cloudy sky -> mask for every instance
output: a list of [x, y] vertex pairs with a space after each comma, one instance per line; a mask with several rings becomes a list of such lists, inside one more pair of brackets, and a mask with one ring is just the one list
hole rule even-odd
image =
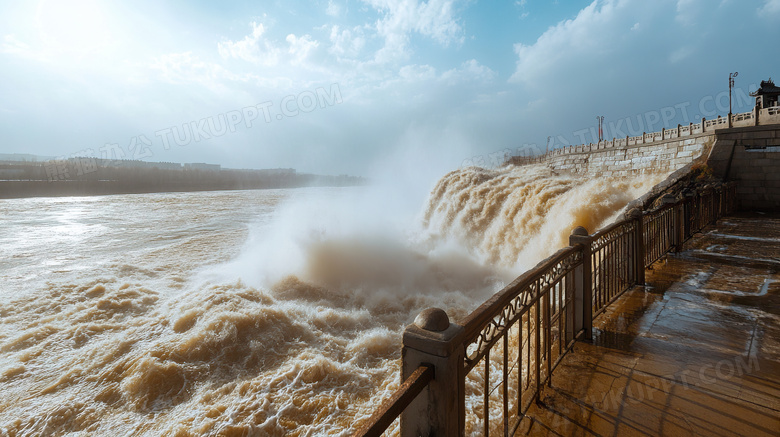
[[221, 2], [140, 0], [120, 2], [89, 0], [0, 1], [0, 152], [70, 157], [74, 155], [181, 162], [212, 162], [235, 168], [291, 167], [314, 173], [368, 175], [376, 166], [436, 163], [435, 168], [453, 168], [473, 162], [488, 165], [500, 154], [544, 150], [549, 135], [551, 147], [592, 141], [597, 115], [604, 115], [607, 137], [633, 135], [728, 113], [728, 74], [738, 70], [733, 112], [748, 110], [752, 104], [746, 96], [761, 80], [773, 76], [780, 80], [780, 0], [608, 0], [590, 1], [380, 0], [246, 1]]

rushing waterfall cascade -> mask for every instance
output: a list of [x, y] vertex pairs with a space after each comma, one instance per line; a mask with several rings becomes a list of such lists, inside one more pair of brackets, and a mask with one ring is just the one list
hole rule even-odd
[[583, 226], [592, 232], [617, 219], [627, 204], [647, 192], [666, 175], [646, 174], [631, 178], [574, 176], [557, 175], [543, 165], [520, 166], [508, 166], [494, 171], [472, 167], [451, 172], [441, 179], [433, 190], [424, 215], [424, 222], [429, 231], [455, 238], [491, 265], [500, 265], [522, 270], [529, 268], [559, 248], [567, 245], [570, 232], [575, 226]]
[[436, 184], [415, 223], [385, 222], [386, 209], [371, 215], [366, 199], [380, 196], [369, 188], [283, 190], [127, 195], [81, 198], [7, 200], [0, 203], [2, 257], [0, 311], [0, 436], [35, 435], [339, 435], [369, 415], [398, 385], [401, 332], [420, 310], [434, 306], [446, 309], [455, 320], [469, 312], [515, 276], [567, 243], [571, 228], [582, 224], [592, 231], [616, 218], [628, 202], [649, 190], [665, 175], [644, 175], [631, 180], [554, 175], [542, 165], [491, 170], [468, 168], [450, 172]]

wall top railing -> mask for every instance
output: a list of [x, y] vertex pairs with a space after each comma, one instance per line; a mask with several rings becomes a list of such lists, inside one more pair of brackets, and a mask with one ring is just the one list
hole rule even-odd
[[676, 128], [663, 129], [658, 132], [645, 133], [637, 136], [629, 136], [585, 144], [565, 146], [560, 148], [551, 150], [544, 154], [532, 156], [514, 156], [510, 158], [511, 162], [518, 165], [540, 163], [554, 156], [579, 153], [588, 153], [610, 148], [635, 146], [684, 137], [694, 137], [713, 134], [715, 130], [736, 127], [741, 127], [780, 124], [780, 105], [763, 109], [756, 107], [748, 112], [736, 114], [730, 114], [724, 117], [720, 116], [710, 120], [704, 118], [698, 123], [690, 123], [686, 125], [678, 124]]
[[[670, 251], [680, 250], [683, 243], [706, 226], [734, 209], [736, 192], [734, 183], [707, 186], [681, 193], [678, 197], [665, 194], [658, 209], [645, 212], [633, 209], [623, 219], [591, 235], [582, 227], [575, 229], [570, 238], [570, 246], [562, 249], [513, 281], [458, 323], [451, 323], [443, 310], [427, 309], [404, 332], [402, 357], [401, 386], [361, 428], [355, 431], [355, 436], [379, 436], [400, 417], [400, 436], [459, 435], [470, 433], [513, 435], [520, 425], [525, 413], [544, 385], [550, 385], [552, 372], [579, 339], [590, 339], [593, 319], [598, 316], [625, 291], [645, 281], [645, 268]], [[467, 397], [469, 405], [482, 405], [466, 409]]]

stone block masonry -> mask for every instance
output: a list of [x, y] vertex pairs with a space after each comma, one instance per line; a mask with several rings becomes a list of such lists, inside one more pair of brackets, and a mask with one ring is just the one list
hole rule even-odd
[[653, 172], [671, 173], [700, 158], [708, 155], [715, 141], [715, 132], [680, 138], [675, 138], [631, 145], [599, 148], [584, 147], [585, 151], [562, 154], [556, 154], [548, 155], [545, 163], [555, 172], [574, 174], [583, 174], [595, 176], [617, 177], [632, 174], [639, 174]]
[[673, 173], [695, 163], [705, 164], [712, 169], [713, 176], [725, 181], [736, 181], [739, 195], [738, 206], [742, 210], [780, 211], [780, 106], [762, 109], [756, 108], [751, 112], [713, 119], [661, 131], [591, 144], [564, 147], [536, 157], [516, 157], [508, 161], [517, 165], [537, 163], [545, 164], [555, 173], [587, 175], [593, 177], [619, 177], [652, 172]]
[[738, 203], [739, 209], [762, 211], [780, 211], [780, 124], [771, 126], [754, 126], [725, 129], [716, 131], [717, 142], [706, 163], [713, 169], [714, 175], [725, 180], [737, 181]]

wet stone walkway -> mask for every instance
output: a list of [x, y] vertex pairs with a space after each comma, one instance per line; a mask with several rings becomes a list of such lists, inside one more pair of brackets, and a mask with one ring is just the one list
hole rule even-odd
[[648, 269], [645, 287], [636, 287], [628, 291], [594, 322], [594, 338], [592, 343], [579, 342], [553, 374], [552, 386], [543, 390], [540, 403], [532, 406], [518, 434], [540, 435], [665, 436], [780, 436], [780, 216], [749, 214], [724, 218], [687, 242], [682, 252], [668, 255]]

